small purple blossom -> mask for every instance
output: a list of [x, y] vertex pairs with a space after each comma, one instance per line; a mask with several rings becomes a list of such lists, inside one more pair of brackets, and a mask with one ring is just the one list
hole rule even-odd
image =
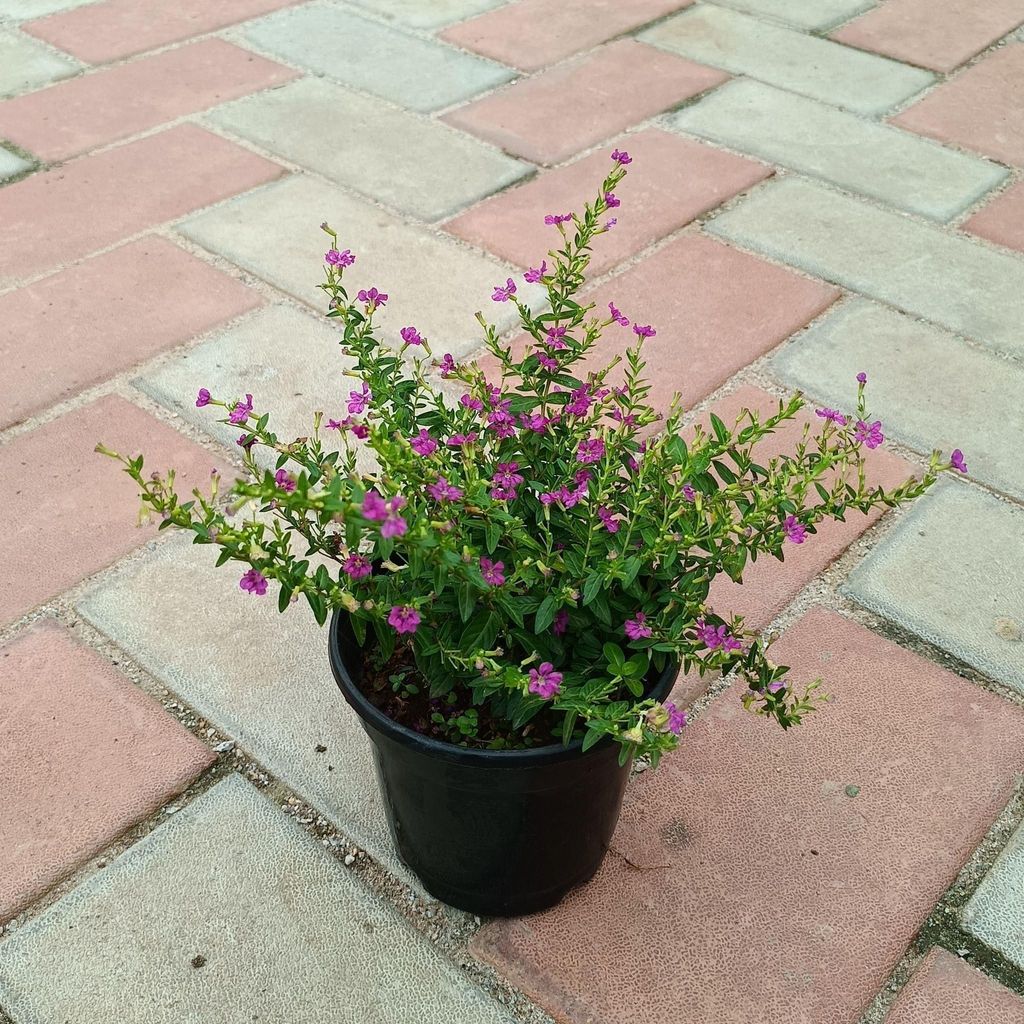
[[856, 376], [857, 381], [861, 384], [867, 384], [867, 376], [866, 372], [860, 371]]
[[447, 446], [455, 448], [474, 443], [478, 437], [478, 432], [471, 432], [464, 434], [453, 434], [447, 443]]
[[633, 327], [633, 331], [639, 338], [647, 338], [654, 337], [657, 332], [652, 326], [648, 325], [641, 326], [641, 325], [634, 323]]
[[427, 491], [433, 499], [439, 502], [451, 501], [462, 497], [464, 492], [459, 488], [449, 483], [447, 479], [443, 476], [439, 476], [435, 482], [427, 486]]
[[683, 496], [687, 501], [692, 502], [695, 500], [696, 492], [691, 484], [685, 484], [682, 489]]
[[621, 201], [617, 198], [613, 192], [606, 192], [604, 195], [605, 203], [608, 208], [616, 208], [621, 205]]
[[576, 456], [577, 461], [583, 463], [592, 463], [600, 460], [605, 455], [605, 445], [602, 439], [596, 438], [581, 441], [577, 449]]
[[201, 408], [211, 403], [212, 397], [210, 391], [204, 387], [199, 389], [195, 405]]
[[553, 226], [572, 221], [573, 217], [574, 216], [570, 213], [563, 215], [555, 215], [549, 214], [544, 217], [544, 221], [545, 225]]
[[663, 705], [664, 710], [668, 713], [668, 720], [666, 724], [666, 729], [675, 735], [679, 735], [684, 727], [688, 724], [687, 713], [685, 709], [681, 709], [672, 701], [666, 701]]
[[253, 408], [253, 398], [251, 394], [247, 394], [245, 402], [239, 401], [229, 415], [229, 422], [235, 425], [241, 425], [245, 424]]
[[626, 327], [630, 326], [630, 322], [612, 302], [609, 302], [608, 305], [612, 322], [616, 322], [622, 326]]
[[411, 326], [407, 326], [400, 329], [400, 336], [407, 345], [419, 346], [423, 344], [423, 339], [415, 327]]
[[374, 308], [383, 307], [387, 302], [389, 297], [387, 293], [381, 293], [374, 286], [368, 290], [360, 290], [357, 295], [358, 300]]
[[544, 662], [536, 669], [529, 670], [529, 691], [540, 696], [544, 699], [551, 699], [560, 689], [563, 677], [562, 673], [556, 672], [552, 663]]
[[457, 367], [455, 361], [450, 353], [445, 353], [439, 365], [440, 375], [444, 378], [448, 378], [456, 371]]
[[883, 434], [881, 421], [877, 420], [869, 424], [862, 420], [858, 420], [855, 426], [855, 439], [860, 443], [864, 444], [870, 449], [874, 449], [881, 445], [885, 439]]
[[612, 229], [617, 223], [617, 218], [609, 218], [604, 225], [604, 230], [607, 231]]
[[460, 403], [463, 407], [479, 412], [483, 410], [484, 406], [481, 400], [466, 393], [461, 396]]
[[610, 156], [612, 160], [621, 165], [627, 165], [632, 162], [632, 160], [627, 151], [622, 151], [615, 149]]
[[347, 249], [340, 252], [333, 248], [326, 252], [324, 258], [326, 263], [333, 266], [348, 267], [352, 265], [356, 261], [356, 257]]
[[517, 496], [517, 486], [524, 482], [524, 477], [518, 473], [519, 466], [517, 462], [498, 463], [492, 479], [492, 488], [489, 495], [496, 500], [514, 500]]
[[775, 694], [786, 688], [787, 684], [785, 680], [776, 680], [768, 684], [767, 689], [769, 693]]
[[274, 479], [277, 486], [287, 493], [295, 492], [296, 484], [295, 478], [283, 468], [276, 471]]
[[581, 417], [586, 415], [594, 401], [587, 392], [586, 387], [582, 387], [573, 391], [570, 396], [570, 400], [566, 405], [564, 410], [567, 415]]
[[620, 527], [620, 523], [617, 517], [604, 506], [600, 506], [597, 511], [598, 517], [608, 532], [613, 534], [617, 533]]
[[370, 561], [364, 556], [359, 554], [350, 554], [346, 559], [342, 566], [343, 571], [352, 579], [359, 579], [370, 575], [372, 568]]
[[542, 260], [540, 267], [536, 268], [531, 267], [524, 273], [524, 280], [528, 283], [538, 283], [547, 273], [547, 265], [545, 260]]
[[788, 540], [796, 544], [802, 544], [806, 540], [807, 532], [805, 526], [799, 521], [795, 515], [788, 515], [783, 523], [783, 529]]
[[631, 640], [638, 640], [652, 637], [652, 628], [646, 624], [646, 615], [642, 612], [637, 612], [633, 619], [627, 620], [624, 624], [624, 631], [626, 636]]
[[437, 441], [433, 439], [429, 432], [426, 428], [421, 428], [417, 436], [410, 441], [410, 446], [415, 453], [423, 457], [431, 455], [438, 447]]
[[366, 439], [369, 435], [369, 428], [364, 424], [352, 419], [351, 417], [347, 417], [343, 422], [343, 426], [347, 427], [358, 439]]
[[369, 405], [372, 398], [372, 393], [364, 380], [361, 385], [361, 392], [350, 391], [347, 407], [348, 412], [354, 414], [360, 414], [364, 412]]
[[505, 287], [495, 286], [492, 296], [492, 300], [496, 302], [507, 302], [516, 292], [516, 285], [512, 278], [508, 278]]
[[555, 358], [542, 351], [538, 351], [536, 354], [539, 364], [549, 371], [553, 371], [557, 370], [559, 364]]
[[364, 496], [361, 511], [364, 518], [371, 521], [382, 521], [388, 516], [388, 505], [376, 490], [370, 490]]
[[491, 586], [502, 586], [506, 581], [504, 574], [504, 563], [500, 561], [494, 562], [485, 556], [480, 558], [480, 569], [484, 580]]
[[964, 474], [968, 472], [967, 466], [965, 462], [963, 452], [959, 449], [954, 449], [950, 457], [950, 464], [952, 468]]
[[824, 408], [815, 410], [816, 415], [821, 418], [828, 421], [834, 422], [840, 426], [845, 426], [848, 422], [847, 417], [838, 410], [829, 408]]
[[405, 499], [397, 495], [386, 503], [387, 515], [381, 525], [380, 530], [381, 538], [390, 538], [404, 535], [407, 531], [407, 524], [404, 518], [398, 514], [400, 509], [406, 505]]
[[568, 347], [564, 340], [567, 328], [564, 326], [554, 326], [547, 329], [546, 334], [547, 344], [552, 348], [558, 350], [564, 349]]
[[553, 621], [552, 630], [556, 635], [560, 636], [565, 634], [567, 630], [569, 622], [569, 616], [568, 611], [564, 609], [560, 609], [556, 614]]
[[388, 622], [398, 634], [414, 633], [422, 620], [418, 612], [411, 606], [393, 606], [389, 613]]
[[701, 619], [696, 622], [697, 637], [707, 648], [712, 650], [720, 648], [727, 652], [742, 649], [742, 644], [731, 635], [727, 626], [723, 625], [716, 628]]
[[239, 585], [242, 590], [254, 595], [261, 596], [266, 594], [268, 587], [266, 578], [257, 569], [252, 568], [243, 575], [240, 580]]
[[247, 451], [251, 450], [252, 447], [256, 440], [255, 435], [248, 435], [244, 433], [236, 440], [236, 445], [243, 448]]

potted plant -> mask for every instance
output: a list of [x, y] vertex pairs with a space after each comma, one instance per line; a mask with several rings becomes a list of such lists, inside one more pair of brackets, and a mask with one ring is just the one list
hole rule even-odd
[[[201, 388], [197, 400], [238, 426], [245, 476], [233, 484], [227, 508], [213, 491], [182, 502], [174, 490], [174, 473], [145, 475], [142, 459], [116, 455], [141, 488], [144, 505], [200, 543], [220, 546], [220, 560], [247, 563], [240, 588], [262, 598], [274, 583], [282, 612], [301, 596], [328, 631], [329, 662], [338, 685], [370, 736], [391, 831], [399, 854], [435, 897], [478, 914], [520, 914], [548, 907], [596, 871], [611, 839], [632, 759], [657, 760], [679, 743], [687, 713], [669, 697], [678, 670], [738, 674], [747, 681], [744, 706], [788, 729], [821, 702], [817, 680], [800, 687], [769, 657], [766, 641], [707, 606], [709, 587], [719, 573], [740, 581], [747, 562], [803, 543], [821, 521], [906, 502], [923, 493], [944, 469], [966, 470], [958, 451], [948, 461], [935, 452], [923, 477], [888, 491], [865, 484], [864, 453], [882, 442], [881, 424], [869, 418], [861, 374], [855, 413], [818, 409], [821, 422], [788, 455], [758, 463], [756, 445], [804, 405], [798, 394], [765, 419], [747, 411], [732, 425], [713, 416], [686, 441], [678, 401], [662, 416], [647, 403], [643, 350], [656, 331], [610, 304], [601, 310], [578, 301], [593, 242], [615, 224], [607, 218], [631, 158], [618, 150], [597, 195], [580, 214], [549, 214], [558, 244], [524, 279], [547, 290], [545, 311], [528, 308], [512, 278], [494, 288], [493, 301], [515, 304], [529, 344], [514, 349], [477, 313], [496, 375], [446, 356], [434, 361], [428, 341], [412, 324], [383, 339], [376, 319], [389, 297], [372, 286], [351, 294], [344, 277], [356, 260], [330, 228], [324, 289], [355, 369], [344, 411], [315, 412], [309, 438], [279, 439], [251, 396], [218, 398]], [[621, 332], [622, 355], [596, 370], [587, 359], [605, 330]], [[254, 452], [276, 452], [275, 469], [260, 468]], [[370, 472], [356, 466], [360, 447], [376, 459]], [[340, 433], [341, 451], [323, 443], [331, 431]]]

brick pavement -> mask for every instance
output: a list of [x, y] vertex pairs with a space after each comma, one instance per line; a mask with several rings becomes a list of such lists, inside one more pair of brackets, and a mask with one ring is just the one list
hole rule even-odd
[[[270, 1020], [732, 1024], [1017, 1024], [1024, 1019], [1024, 946], [1020, 924], [1024, 803], [1013, 793], [1024, 764], [1024, 158], [1024, 2], [943, 0], [304, 0], [0, 0], [0, 493], [9, 516], [0, 554], [0, 1023], [226, 1022], [242, 1008]], [[908, 511], [830, 525], [783, 565], [759, 560], [741, 585], [717, 585], [714, 601], [782, 634], [787, 657], [832, 681], [836, 703], [796, 734], [769, 733], [718, 686], [699, 702], [683, 747], [661, 771], [633, 782], [613, 849], [595, 882], [544, 916], [484, 925], [427, 898], [390, 851], [365, 742], [329, 679], [320, 634], [308, 618], [252, 606], [183, 538], [135, 531], [132, 487], [91, 449], [96, 441], [142, 450], [197, 482], [238, 462], [232, 436], [193, 409], [194, 390], [254, 391], [293, 434], [339, 390], [335, 330], [319, 318], [320, 221], [337, 226], [373, 282], [391, 292], [387, 324], [413, 322], [461, 356], [480, 347], [473, 315], [495, 283], [537, 262], [551, 241], [541, 217], [579, 201], [614, 145], [634, 153], [617, 228], [598, 249], [591, 295], [643, 313], [659, 330], [649, 350], [658, 403], [681, 391], [692, 419], [768, 404], [791, 386], [833, 406], [849, 399], [853, 374], [865, 369], [888, 440], [871, 470], [889, 484], [938, 447], [965, 449], [970, 475], [945, 482]], [[676, 694], [693, 701], [709, 684], [682, 680]]]

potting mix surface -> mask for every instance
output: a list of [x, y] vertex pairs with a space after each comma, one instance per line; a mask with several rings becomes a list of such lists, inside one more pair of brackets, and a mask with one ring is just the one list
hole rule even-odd
[[[0, 826], [0, 1024], [236, 1024], [512, 1024], [1024, 1024], [1024, 370], [1024, 0], [175, 0], [0, 0]], [[557, 237], [543, 216], [580, 208], [617, 147], [633, 157], [615, 228], [597, 240], [591, 298], [633, 310], [658, 330], [645, 349], [658, 404], [681, 391], [692, 423], [767, 405], [798, 388], [817, 406], [842, 407], [865, 371], [887, 443], [872, 453], [870, 471], [887, 487], [923, 466], [932, 447], [963, 449], [968, 468], [904, 510], [826, 525], [781, 562], [761, 558], [740, 585], [718, 581], [711, 602], [775, 633], [795, 677], [826, 678], [831, 704], [789, 734], [742, 711], [734, 685], [682, 677], [674, 698], [693, 707], [680, 749], [655, 772], [636, 772], [611, 850], [596, 878], [552, 910], [527, 918], [485, 922], [430, 899], [390, 846], [365, 736], [329, 676], [325, 635], [301, 606], [283, 615], [214, 568], [212, 550], [135, 522], [136, 488], [94, 445], [146, 453], [153, 470], [177, 466], [183, 491], [240, 465], [236, 436], [195, 404], [196, 390], [256, 395], [283, 435], [308, 434], [310, 410], [340, 407], [345, 363], [317, 291], [325, 219], [395, 301], [379, 316], [386, 331], [412, 321], [460, 360], [481, 350], [475, 318], [495, 285], [537, 263]], [[772, 441], [782, 451], [802, 430], [797, 422]]]

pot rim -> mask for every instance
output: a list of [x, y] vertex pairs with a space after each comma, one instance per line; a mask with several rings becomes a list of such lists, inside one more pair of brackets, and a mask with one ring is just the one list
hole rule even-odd
[[[372, 704], [355, 683], [348, 670], [341, 645], [341, 633], [344, 628], [355, 645], [355, 638], [347, 622], [347, 614], [341, 609], [335, 609], [328, 628], [328, 649], [330, 666], [336, 682], [344, 697], [366, 726], [370, 726], [402, 745], [427, 755], [461, 764], [492, 768], [524, 768], [550, 764], [573, 759], [606, 750], [614, 741], [609, 737], [604, 737], [583, 755], [581, 738], [566, 745], [558, 743], [520, 750], [493, 750], [463, 747], [422, 735], [390, 718]], [[667, 698], [678, 676], [679, 664], [670, 661], [650, 690], [648, 696], [658, 700]]]

